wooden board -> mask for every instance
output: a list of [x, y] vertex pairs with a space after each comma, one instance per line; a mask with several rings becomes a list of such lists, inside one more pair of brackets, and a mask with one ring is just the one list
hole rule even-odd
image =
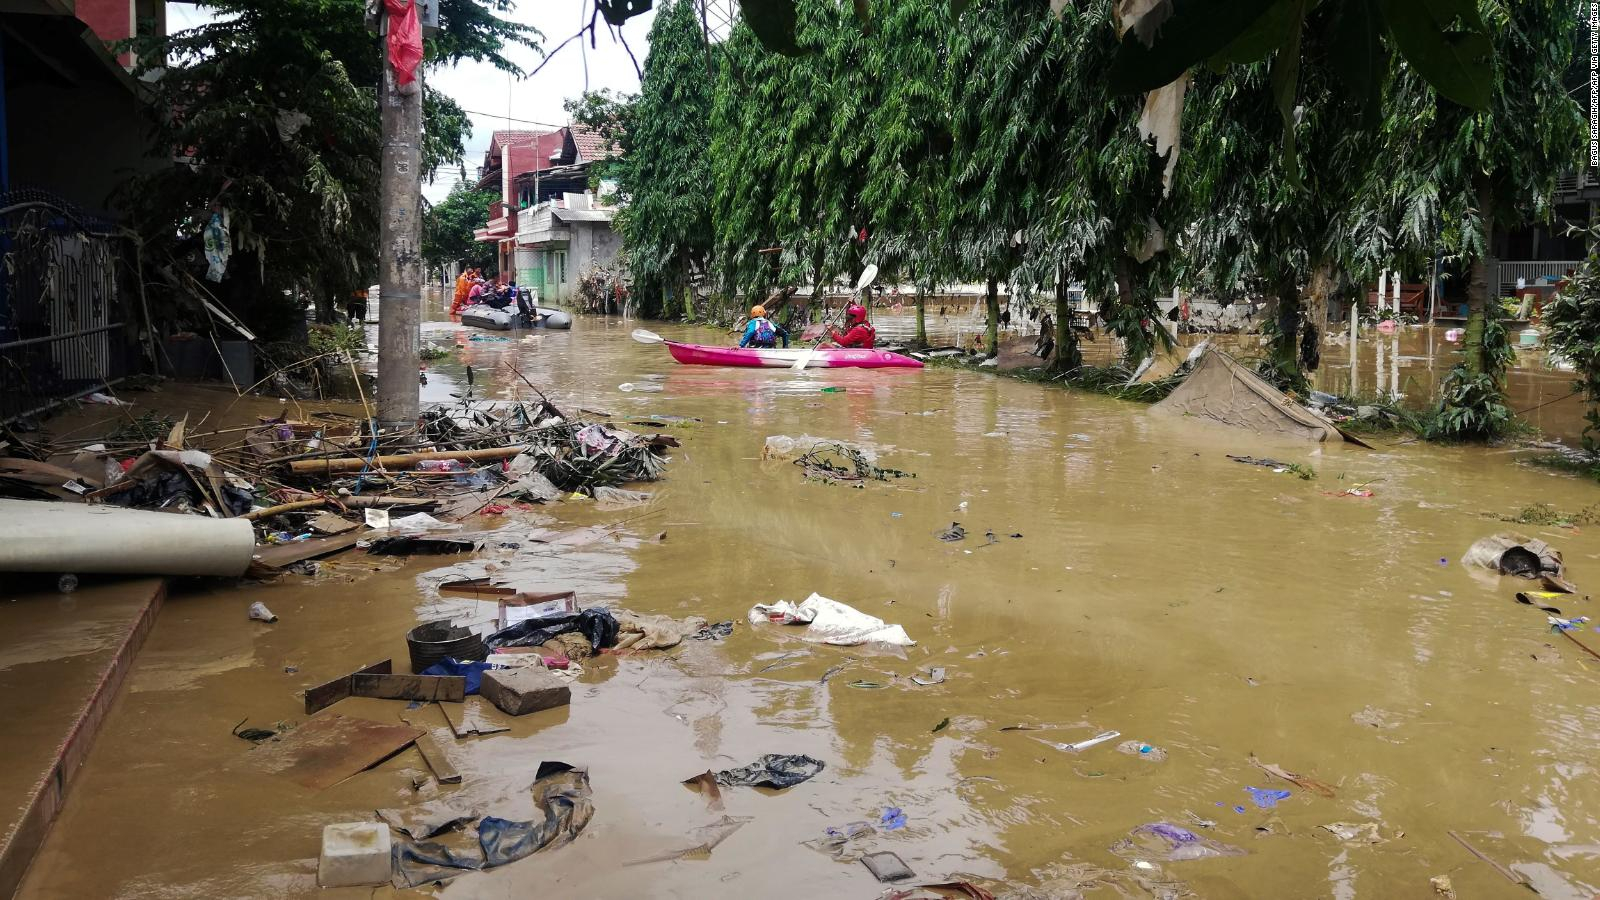
[[386, 659], [307, 690], [305, 694], [305, 710], [307, 715], [311, 715], [351, 695], [351, 682], [354, 675], [361, 674], [388, 674], [392, 672], [392, 660]]
[[413, 743], [424, 730], [404, 725], [388, 725], [369, 720], [329, 714], [312, 718], [280, 738], [264, 742], [245, 754], [239, 765], [246, 765], [262, 773], [282, 776], [313, 790], [322, 790], [377, 764]]
[[509, 597], [518, 593], [516, 588], [508, 586], [493, 585], [488, 577], [441, 583], [438, 588], [441, 593], [455, 593], [473, 596]]
[[462, 780], [462, 776], [450, 763], [447, 757], [429, 734], [422, 734], [416, 740], [416, 746], [430, 769], [441, 784], [459, 784]]
[[329, 555], [352, 547], [367, 535], [369, 529], [362, 528], [342, 534], [264, 546], [258, 548], [254, 555], [255, 561], [280, 568], [308, 559]]
[[351, 521], [331, 512], [323, 512], [316, 516], [309, 524], [312, 529], [322, 534], [329, 535], [342, 534], [360, 527], [360, 523]]
[[439, 703], [439, 708], [452, 732], [458, 740], [473, 735], [486, 735], [510, 731], [509, 727], [489, 723], [478, 715], [478, 711], [474, 706], [466, 705], [453, 713], [449, 707]]
[[440, 676], [355, 673], [351, 677], [351, 696], [385, 699], [456, 702], [463, 702], [465, 697], [465, 678], [461, 676]]

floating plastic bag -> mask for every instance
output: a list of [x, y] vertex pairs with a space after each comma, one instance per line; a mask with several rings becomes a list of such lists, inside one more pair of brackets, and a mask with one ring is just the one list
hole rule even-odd
[[914, 646], [916, 642], [912, 640], [901, 626], [888, 624], [879, 618], [862, 613], [849, 606], [814, 593], [797, 606], [787, 601], [770, 604], [757, 604], [748, 612], [751, 624], [806, 624], [807, 628], [801, 637], [808, 642], [844, 646], [852, 646], [867, 643], [880, 643], [904, 647]]
[[1163, 822], [1158, 822], [1139, 826], [1131, 831], [1129, 837], [1110, 847], [1113, 853], [1127, 859], [1153, 858], [1171, 862], [1207, 858], [1246, 855], [1244, 850], [1203, 837], [1182, 827]]
[[643, 505], [650, 502], [652, 495], [647, 492], [630, 490], [607, 486], [597, 486], [593, 489], [594, 499], [599, 507], [603, 509], [622, 509]]
[[1292, 795], [1290, 791], [1279, 789], [1264, 789], [1253, 787], [1244, 788], [1251, 796], [1255, 806], [1261, 809], [1274, 809], [1279, 801], [1287, 799]]

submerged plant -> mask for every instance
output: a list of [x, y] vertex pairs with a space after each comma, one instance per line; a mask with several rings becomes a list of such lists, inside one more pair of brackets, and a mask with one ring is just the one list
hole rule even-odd
[[1509, 430], [1515, 417], [1505, 403], [1498, 379], [1490, 373], [1472, 373], [1465, 364], [1457, 364], [1443, 381], [1440, 403], [1427, 422], [1423, 436], [1433, 441], [1486, 441], [1502, 435]]
[[1595, 438], [1600, 431], [1600, 342], [1600, 223], [1587, 232], [1591, 250], [1577, 271], [1551, 302], [1544, 307], [1543, 316], [1549, 331], [1546, 341], [1551, 350], [1570, 361], [1578, 375], [1574, 387], [1583, 393], [1589, 405], [1585, 413], [1586, 426], [1582, 437], [1584, 449], [1592, 455], [1600, 455], [1600, 442]]
[[1469, 361], [1457, 364], [1443, 381], [1439, 404], [1422, 433], [1427, 440], [1446, 441], [1488, 441], [1505, 435], [1513, 429], [1516, 419], [1505, 401], [1503, 382], [1505, 369], [1515, 360], [1515, 351], [1497, 307], [1491, 305], [1485, 312], [1482, 325], [1482, 351], [1487, 368], [1475, 372]]

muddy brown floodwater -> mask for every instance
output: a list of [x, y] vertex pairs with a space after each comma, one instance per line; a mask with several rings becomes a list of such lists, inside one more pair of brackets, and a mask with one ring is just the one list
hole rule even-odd
[[[318, 794], [250, 770], [233, 725], [303, 721], [298, 690], [388, 656], [404, 671], [404, 631], [442, 608], [425, 575], [441, 561], [335, 557], [318, 574], [266, 586], [194, 588], [170, 599], [22, 895], [26, 897], [388, 897], [390, 889], [317, 890], [315, 873], [321, 825], [458, 792], [487, 797], [552, 759], [590, 768], [596, 816], [574, 845], [452, 883], [444, 898], [607, 897], [873, 898], [883, 889], [865, 869], [800, 845], [826, 829], [903, 808], [907, 826], [869, 839], [866, 849], [895, 851], [926, 882], [964, 875], [1029, 896], [1428, 897], [1431, 876], [1447, 875], [1463, 899], [1527, 895], [1447, 835], [1450, 830], [1551, 897], [1592, 897], [1600, 884], [1600, 793], [1595, 766], [1600, 666], [1512, 597], [1523, 585], [1477, 580], [1456, 561], [1475, 538], [1509, 527], [1494, 519], [1540, 501], [1571, 511], [1600, 501], [1594, 484], [1518, 465], [1515, 452], [1385, 444], [1377, 450], [1278, 444], [1202, 423], [1156, 419], [1138, 405], [967, 372], [749, 371], [675, 366], [662, 349], [628, 341], [630, 323], [582, 318], [570, 333], [539, 332], [499, 342], [443, 322], [425, 325], [425, 338], [457, 346], [456, 358], [430, 366], [430, 398], [462, 390], [466, 364], [487, 397], [518, 395], [509, 360], [560, 402], [632, 417], [686, 416], [681, 445], [650, 507], [608, 513], [574, 502], [486, 525], [535, 532], [554, 544], [494, 558], [527, 585], [648, 612], [739, 622], [730, 639], [589, 663], [568, 709], [517, 719], [510, 733], [455, 742], [429, 709], [407, 713], [433, 729], [466, 777], [459, 789], [411, 785], [426, 769], [414, 750]], [[745, 623], [750, 605], [817, 591], [903, 626], [918, 643], [902, 655], [807, 645], [779, 628]], [[853, 488], [805, 482], [795, 465], [760, 458], [766, 436], [801, 433], [865, 442], [914, 478]], [[805, 753], [828, 763], [820, 776], [780, 793], [730, 787], [721, 813], [679, 782], [768, 753]], [[1108, 850], [1138, 825], [1169, 821], [1245, 854], [1174, 862]], [[1594, 529], [1525, 529], [1562, 549], [1579, 587], [1600, 584], [1600, 545]], [[725, 814], [750, 819], [706, 859], [629, 864], [699, 842], [688, 835]], [[1067, 754], [1038, 741], [1078, 742], [1107, 729], [1160, 751], [1126, 756], [1113, 742]], [[1229, 461], [1227, 453], [1269, 456], [1315, 469], [1315, 481]], [[1271, 777], [1250, 756], [1332, 785], [1332, 799]], [[338, 711], [393, 722], [403, 703], [346, 699]], [[1336, 837], [1330, 823], [1375, 824], [1378, 843]], [[1273, 810], [1257, 808], [1250, 787], [1289, 790]], [[245, 619], [257, 599], [282, 617], [274, 626]], [[944, 666], [946, 683], [919, 687], [909, 676]], [[669, 335], [720, 342], [721, 334], [664, 326]], [[1569, 615], [1594, 614], [1585, 595], [1558, 604]], [[956, 520], [970, 536], [950, 544], [935, 537]], [[1337, 496], [1364, 483], [1375, 497]]]

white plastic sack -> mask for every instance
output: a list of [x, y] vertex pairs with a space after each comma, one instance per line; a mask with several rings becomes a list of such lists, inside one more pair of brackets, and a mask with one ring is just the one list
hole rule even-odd
[[916, 642], [912, 640], [901, 626], [889, 624], [876, 617], [865, 614], [849, 606], [814, 593], [799, 605], [784, 601], [773, 604], [758, 604], [749, 611], [750, 624], [803, 624], [807, 626], [802, 638], [809, 642], [843, 646], [852, 646], [867, 643], [880, 643], [903, 647], [914, 646]]
[[426, 513], [416, 513], [411, 515], [391, 519], [389, 524], [391, 529], [398, 532], [418, 532], [459, 530], [462, 525], [444, 522]]

